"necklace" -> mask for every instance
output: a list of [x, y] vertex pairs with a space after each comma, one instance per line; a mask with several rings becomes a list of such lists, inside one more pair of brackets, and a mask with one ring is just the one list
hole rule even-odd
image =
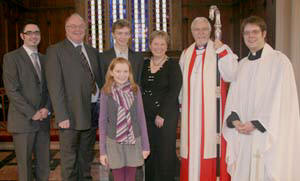
[[159, 63], [155, 63], [154, 58], [152, 57], [150, 62], [150, 66], [153, 67], [161, 67], [162, 65], [165, 61], [165, 59], [166, 61], [168, 57], [165, 55], [163, 58], [157, 61], [155, 61]]
[[165, 60], [166, 62], [168, 57], [165, 55], [163, 58], [157, 61], [159, 63], [154, 63], [153, 58], [153, 57], [149, 60], [151, 60], [150, 63], [149, 70], [151, 73], [155, 73], [161, 69], [163, 64], [164, 64]]

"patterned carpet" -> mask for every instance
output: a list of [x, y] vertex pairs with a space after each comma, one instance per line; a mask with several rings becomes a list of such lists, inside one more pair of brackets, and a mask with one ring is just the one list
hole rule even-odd
[[[14, 151], [12, 150], [0, 150], [0, 181], [13, 181], [17, 180], [17, 165]], [[50, 165], [51, 169], [49, 181], [59, 181], [61, 180], [60, 173], [60, 155], [59, 150], [51, 150], [51, 160]], [[108, 181], [108, 173], [105, 169], [105, 168], [100, 165], [98, 157], [99, 152], [96, 150], [91, 172], [92, 172], [93, 180], [98, 181]]]
[[[17, 166], [15, 152], [14, 154], [11, 134], [6, 131], [6, 122], [0, 121], [0, 181], [17, 181]], [[51, 125], [52, 129], [51, 130], [51, 160], [50, 165], [51, 169], [49, 181], [60, 181], [61, 179], [60, 157], [58, 139], [58, 129], [53, 129], [53, 125]], [[91, 173], [92, 173], [93, 180], [98, 181], [108, 181], [108, 172], [105, 168], [100, 165], [99, 160], [99, 155], [98, 146], [96, 143], [95, 148], [95, 156], [93, 161]], [[177, 154], [179, 154], [179, 138], [177, 141]], [[177, 166], [177, 173], [179, 176], [179, 162]], [[178, 176], [175, 177], [175, 181], [179, 180]], [[178, 133], [179, 136], [179, 130]]]

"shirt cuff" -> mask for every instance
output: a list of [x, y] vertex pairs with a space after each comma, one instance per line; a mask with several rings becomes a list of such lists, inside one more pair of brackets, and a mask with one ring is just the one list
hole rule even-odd
[[227, 127], [231, 128], [235, 128], [234, 124], [233, 126], [233, 121], [237, 120], [240, 121], [240, 119], [237, 113], [233, 111], [231, 113], [226, 120], [227, 126]]
[[264, 133], [266, 130], [262, 124], [257, 120], [254, 120], [250, 121], [255, 128], [261, 132]]

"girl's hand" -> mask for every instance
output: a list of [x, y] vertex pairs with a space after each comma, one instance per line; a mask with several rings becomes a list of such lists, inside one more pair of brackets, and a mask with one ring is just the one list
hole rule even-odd
[[145, 159], [149, 156], [150, 152], [151, 151], [142, 151], [143, 157]]
[[103, 166], [108, 167], [108, 160], [107, 155], [100, 155], [100, 162]]
[[158, 115], [157, 114], [155, 121], [155, 125], [159, 128], [161, 128], [162, 127], [164, 123], [164, 119]]

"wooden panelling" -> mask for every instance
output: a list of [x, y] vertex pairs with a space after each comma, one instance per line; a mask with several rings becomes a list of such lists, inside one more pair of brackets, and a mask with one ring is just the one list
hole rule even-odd
[[[170, 18], [171, 23], [170, 24], [171, 28], [170, 29], [170, 46], [169, 50], [175, 51], [182, 50], [182, 30], [182, 13], [177, 13], [182, 11], [182, 6], [181, 1], [176, 2], [178, 3], [171, 3]], [[174, 2], [172, 1], [171, 1], [169, 2]]]
[[6, 36], [1, 36], [0, 41], [1, 45], [5, 45], [0, 47], [0, 57], [1, 61], [4, 54], [9, 51], [13, 50], [22, 45], [22, 42], [19, 37], [19, 26], [21, 22], [25, 19], [31, 19], [35, 20], [40, 24], [40, 28], [42, 36], [41, 42], [39, 46], [40, 52], [45, 53], [48, 46], [64, 39], [65, 37], [65, 30], [64, 25], [66, 17], [75, 12], [75, 4], [73, 0], [56, 1], [54, 0], [34, 0], [14, 1], [10, 1], [0, 1], [0, 9], [1, 7], [0, 15], [1, 31]]
[[26, 17], [37, 20], [39, 23], [41, 34], [41, 42], [39, 46], [39, 48], [40, 52], [45, 53], [48, 46], [52, 44], [54, 44], [64, 39], [65, 37], [65, 19], [71, 14], [75, 11], [74, 8], [67, 8], [63, 9], [38, 9], [27, 12], [25, 14]]
[[[275, 45], [275, 23], [276, 19], [275, 14], [275, 0], [182, 0], [182, 22], [183, 28], [182, 37], [183, 41], [182, 42], [184, 49], [194, 41], [191, 34], [190, 27], [192, 20], [196, 17], [201, 16], [208, 17], [208, 13], [210, 5], [217, 5], [221, 13], [222, 31], [222, 41], [227, 44], [241, 57], [245, 56], [248, 52], [248, 51], [243, 42], [240, 30], [240, 25], [243, 19], [251, 15], [257, 15], [265, 19], [267, 24], [268, 30], [266, 41], [273, 46]], [[212, 26], [214, 23], [212, 21]]]
[[[2, 77], [2, 71], [3, 55], [7, 52], [16, 49], [16, 48], [19, 44], [18, 25], [19, 24], [18, 20], [21, 16], [20, 12], [22, 8], [21, 6], [13, 4], [12, 2], [8, 3], [1, 1], [0, 2], [0, 28], [1, 32], [0, 45], [0, 63], [1, 67], [0, 76]], [[1, 77], [0, 86], [0, 87], [4, 87], [3, 86], [2, 78]]]
[[[209, 14], [209, 7], [212, 5], [217, 5], [219, 9], [221, 14], [222, 32], [222, 41], [230, 45], [233, 44], [233, 36], [232, 38], [233, 25], [231, 17], [233, 16], [232, 10], [233, 4], [230, 0], [224, 1], [217, 3], [212, 3], [212, 1], [194, 0], [183, 0], [182, 9], [183, 7], [183, 13], [182, 13], [184, 25], [184, 31], [182, 36], [186, 38], [187, 40], [186, 42], [185, 40], [183, 47], [187, 47], [194, 41], [190, 30], [191, 22], [192, 22], [194, 18], [203, 16], [204, 17], [208, 18]], [[214, 35], [214, 29], [213, 27], [212, 36], [213, 37]], [[212, 28], [214, 24], [214, 22], [215, 21], [211, 22]]]

